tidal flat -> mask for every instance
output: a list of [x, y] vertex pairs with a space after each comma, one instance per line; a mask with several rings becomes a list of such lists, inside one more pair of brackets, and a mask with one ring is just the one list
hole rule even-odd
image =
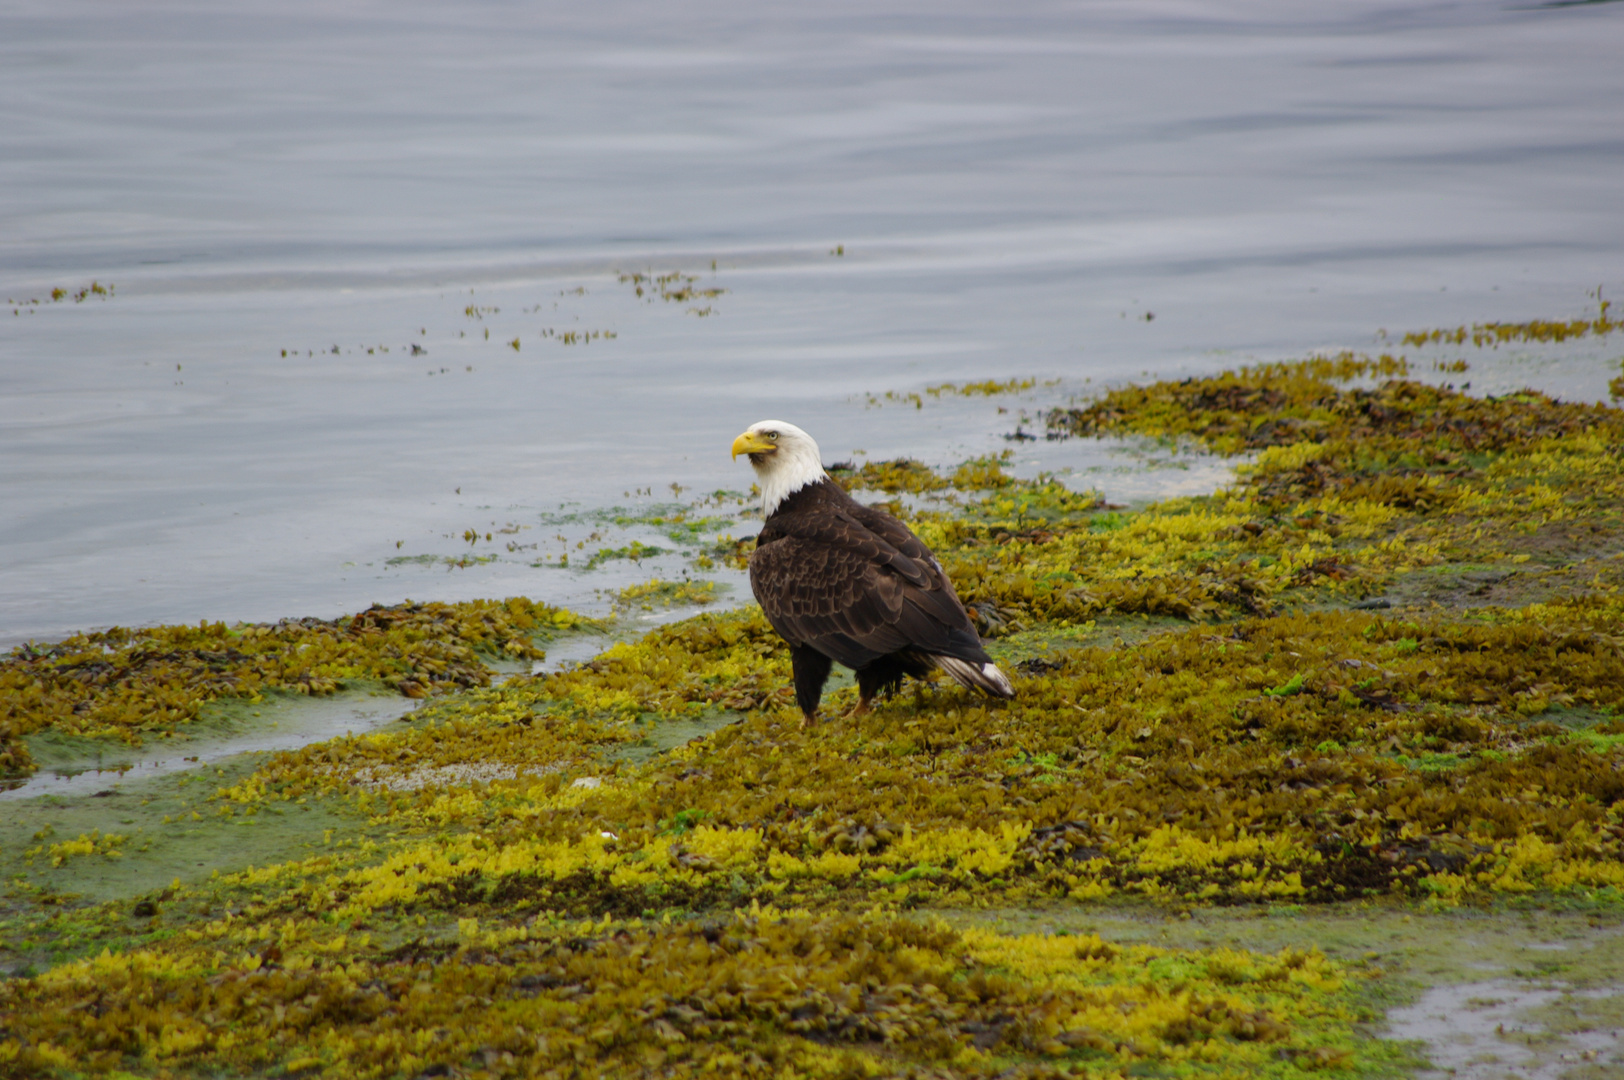
[[[707, 612], [633, 631], [644, 605], [705, 602], [694, 581], [628, 589], [614, 625], [525, 599], [380, 607], [342, 619], [108, 631], [12, 651], [0, 669], [5, 767], [19, 782], [98, 741], [113, 750], [184, 737], [226, 710], [368, 690], [418, 704], [402, 722], [90, 792], [6, 800], [0, 864], [8, 882], [0, 942], [0, 1072], [22, 1076], [1180, 1076], [1417, 1075], [1433, 1065], [1463, 1075], [1618, 1076], [1624, 920], [1624, 410], [1525, 392], [1483, 397], [1417, 377], [1429, 348], [1613, 335], [1607, 307], [1591, 320], [1484, 325], [1404, 343], [1412, 356], [1338, 354], [1115, 389], [1031, 419], [1041, 438], [1130, 435], [1244, 460], [1234, 483], [1211, 494], [1122, 508], [1049, 475], [1016, 477], [996, 455], [938, 470], [907, 460], [834, 469], [853, 491], [895, 507], [940, 556], [1019, 697], [992, 703], [945, 685], [916, 685], [859, 718], [849, 680], [826, 697], [824, 722], [804, 729], [791, 701], [788, 654], [754, 606]], [[547, 664], [548, 647], [567, 639], [580, 662]], [[704, 554], [737, 566], [748, 544]]]

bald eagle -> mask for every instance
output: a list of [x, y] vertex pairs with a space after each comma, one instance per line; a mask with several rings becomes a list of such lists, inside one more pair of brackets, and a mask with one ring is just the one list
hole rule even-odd
[[808, 724], [815, 721], [823, 687], [835, 661], [855, 671], [860, 693], [858, 713], [866, 712], [877, 692], [899, 686], [904, 675], [923, 677], [936, 667], [960, 684], [1003, 699], [1015, 696], [1009, 680], [990, 659], [937, 558], [906, 526], [888, 513], [856, 502], [823, 469], [818, 445], [806, 432], [789, 423], [767, 419], [752, 425], [732, 443], [733, 458], [746, 453], [757, 475], [765, 521], [748, 564], [752, 589], [771, 625], [790, 645], [796, 700]]

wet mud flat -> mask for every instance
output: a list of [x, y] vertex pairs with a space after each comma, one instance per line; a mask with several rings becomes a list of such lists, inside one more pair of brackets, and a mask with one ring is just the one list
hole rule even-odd
[[1423, 913], [1403, 904], [1371, 903], [1310, 908], [1292, 905], [1169, 912], [1152, 908], [1109, 906], [1085, 910], [942, 912], [950, 922], [994, 926], [1002, 932], [1100, 934], [1105, 940], [1204, 949], [1227, 947], [1263, 951], [1310, 943], [1330, 957], [1374, 976], [1367, 986], [1370, 1034], [1412, 1048], [1416, 1075], [1490, 1078], [1539, 1076], [1609, 1077], [1624, 1069], [1624, 921], [1614, 913], [1551, 910], [1542, 905]]
[[45, 796], [109, 797], [122, 794], [126, 785], [172, 774], [232, 764], [239, 755], [273, 753], [372, 729], [406, 718], [418, 703], [414, 700], [375, 689], [357, 689], [316, 697], [288, 694], [270, 695], [252, 703], [235, 700], [215, 701], [203, 706], [198, 720], [138, 745], [44, 731], [25, 744], [38, 769], [24, 781], [0, 791], [0, 800], [15, 804]]
[[[1020, 695], [1006, 705], [923, 684], [857, 718], [851, 686], [833, 689], [822, 725], [799, 724], [783, 646], [753, 607], [703, 614], [611, 638], [577, 662], [537, 666], [550, 635], [585, 625], [577, 616], [523, 600], [368, 613], [282, 633], [278, 648], [168, 631], [33, 647], [8, 662], [25, 752], [46, 729], [114, 743], [167, 730], [205, 697], [251, 699], [273, 684], [320, 696], [366, 674], [419, 704], [407, 721], [130, 786], [129, 795], [61, 797], [54, 832], [0, 839], [9, 888], [0, 956], [0, 1062], [21, 1075], [258, 1073], [311, 1075], [1182, 1076], [1409, 1075], [1433, 1066], [1463, 1075], [1615, 1076], [1624, 914], [1624, 544], [1624, 413], [1530, 393], [1480, 398], [1416, 378], [1403, 357], [1338, 355], [1117, 390], [1043, 418], [1056, 440], [1125, 433], [1251, 458], [1233, 486], [1128, 510], [1048, 476], [1016, 478], [996, 456], [937, 471], [909, 461], [867, 462], [835, 473], [866, 499], [892, 502], [940, 556]], [[158, 820], [145, 852], [118, 815], [141, 799]], [[1566, 324], [1518, 324], [1534, 340]], [[1583, 332], [1612, 333], [1606, 309]]]

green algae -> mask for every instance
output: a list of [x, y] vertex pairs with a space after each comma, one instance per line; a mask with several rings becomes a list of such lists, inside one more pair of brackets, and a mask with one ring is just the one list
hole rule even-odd
[[[193, 772], [177, 773], [83, 795], [51, 795], [8, 802], [0, 819], [0, 875], [9, 885], [0, 907], [9, 929], [0, 934], [0, 969], [45, 966], [107, 944], [117, 947], [126, 931], [129, 899], [164, 890], [178, 882], [190, 886], [258, 864], [282, 863], [381, 833], [341, 800], [292, 802], [251, 815], [223, 815], [210, 799], [220, 786], [246, 780], [260, 762], [245, 754]], [[121, 916], [98, 933], [82, 925], [66, 936], [52, 922], [77, 925], [84, 917], [83, 903], [99, 904], [119, 901]], [[114, 829], [124, 840], [109, 851], [70, 852], [67, 858], [53, 859], [52, 847]], [[45, 911], [46, 923], [35, 925], [39, 911]]]
[[430, 554], [391, 557], [385, 560], [385, 565], [391, 567], [411, 565], [424, 566], [442, 565], [454, 569], [464, 569], [471, 566], [484, 565], [498, 561], [499, 557], [493, 554], [481, 555], [469, 553], [452, 556], [445, 556]]
[[[741, 493], [720, 490], [685, 502], [663, 502], [643, 507], [616, 506], [594, 510], [561, 511], [541, 514], [538, 523], [547, 529], [575, 531], [573, 542], [560, 530], [553, 537], [561, 546], [558, 556], [542, 555], [526, 559], [532, 567], [562, 567], [590, 571], [621, 560], [639, 563], [647, 557], [680, 554], [699, 570], [713, 569], [717, 562], [730, 562], [736, 543], [730, 533], [739, 524], [735, 513], [706, 513], [708, 509], [732, 510], [751, 501]], [[509, 553], [537, 551], [544, 541], [522, 545], [510, 540], [505, 547]], [[616, 531], [633, 534], [627, 543], [617, 544], [612, 538]], [[668, 548], [652, 541], [651, 532], [674, 545]], [[673, 494], [680, 495], [685, 489], [673, 484]], [[636, 494], [652, 494], [651, 488]]]
[[666, 553], [666, 550], [655, 545], [646, 545], [636, 540], [621, 548], [601, 548], [593, 552], [584, 564], [584, 568], [589, 570], [615, 560], [624, 560], [639, 563], [644, 559]]
[[[1393, 1075], [1416, 1067], [1415, 1050], [1371, 1038], [1384, 1007], [1481, 963], [1607, 989], [1624, 886], [1620, 513], [1620, 413], [1523, 394], [1489, 401], [1407, 381], [1402, 360], [1345, 356], [1121, 390], [1048, 418], [1054, 435], [1135, 434], [1258, 454], [1233, 489], [1125, 512], [1049, 477], [1019, 480], [990, 458], [945, 473], [898, 461], [836, 472], [850, 484], [887, 494], [940, 555], [1020, 693], [1005, 704], [922, 683], [855, 717], [850, 687], [834, 688], [829, 722], [804, 730], [790, 702], [787, 652], [755, 609], [699, 616], [615, 644], [589, 663], [439, 697], [409, 723], [283, 753], [221, 781], [201, 812], [225, 823], [316, 804], [371, 822], [378, 840], [182, 888], [162, 902], [165, 935], [129, 948], [91, 926], [134, 917], [134, 896], [95, 908], [18, 900], [21, 932], [74, 938], [51, 972], [0, 987], [0, 1051], [21, 1072], [228, 1069], [358, 1075], [939, 1075]], [[1595, 961], [1481, 944], [1522, 918], [1571, 931]], [[108, 860], [94, 840], [60, 870]]]
[[[743, 714], [732, 710], [717, 709], [689, 718], [678, 719], [662, 718], [652, 715], [641, 718], [633, 733], [640, 736], [635, 742], [626, 742], [606, 756], [611, 763], [627, 763], [638, 766], [646, 764], [665, 754], [707, 737], [740, 720]], [[698, 810], [696, 820], [702, 820], [704, 812]]]
[[[203, 754], [212, 760], [230, 752], [246, 740], [261, 739], [285, 724], [289, 733], [309, 731], [313, 738], [331, 737], [335, 714], [344, 713], [349, 726], [364, 716], [359, 707], [376, 707], [378, 698], [400, 700], [398, 690], [378, 681], [356, 680], [346, 682], [343, 689], [315, 697], [286, 690], [264, 690], [254, 698], [231, 696], [203, 701], [195, 719], [169, 727], [139, 746], [126, 741], [70, 733], [54, 727], [38, 730], [22, 740], [39, 772], [65, 777], [91, 772], [120, 776], [156, 758], [195, 761]], [[312, 707], [317, 700], [324, 706]]]

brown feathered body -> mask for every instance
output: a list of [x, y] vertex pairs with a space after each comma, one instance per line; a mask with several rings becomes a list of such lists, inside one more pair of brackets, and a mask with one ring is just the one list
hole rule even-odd
[[886, 512], [857, 502], [826, 474], [785, 496], [767, 517], [748, 565], [752, 589], [770, 623], [791, 647], [797, 703], [810, 721], [816, 714], [823, 686], [835, 661], [855, 671], [863, 709], [878, 692], [896, 687], [905, 675], [921, 677], [938, 667], [958, 682], [997, 697], [1013, 697], [1012, 685], [992, 662], [937, 558], [904, 524]]

